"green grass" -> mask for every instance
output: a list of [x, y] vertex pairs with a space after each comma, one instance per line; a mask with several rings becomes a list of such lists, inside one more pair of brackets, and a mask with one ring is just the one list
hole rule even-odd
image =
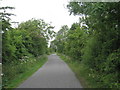
[[79, 63], [81, 62], [71, 60], [69, 57], [59, 54], [58, 54], [62, 60], [64, 60], [72, 70], [74, 72], [76, 76], [79, 80], [81, 84], [84, 88], [91, 88], [92, 86], [88, 83], [87, 78], [88, 80], [87, 76], [88, 78], [88, 71], [86, 71], [86, 69], [83, 64]]
[[[62, 54], [58, 54], [62, 60], [64, 60], [69, 66], [75, 74], [77, 78], [78, 78], [80, 82], [84, 89], [85, 88], [97, 88], [95, 89], [99, 88], [97, 89], [102, 88], [103, 88], [107, 86], [108, 86], [108, 84], [105, 86], [103, 86], [104, 82], [100, 82], [100, 77], [103, 77], [101, 76], [100, 75], [100, 74], [96, 72], [92, 69], [89, 68], [81, 62], [76, 60], [72, 60], [72, 59]], [[118, 86], [116, 89], [116, 87], [114, 88], [107, 88], [110, 90], [119, 90]]]
[[[4, 71], [3, 70], [4, 74], [5, 72], [7, 77], [2, 78], [4, 79], [4, 82], [6, 78], [9, 79], [5, 81], [7, 82], [3, 83], [5, 84], [4, 88], [16, 88], [17, 87], [24, 81], [29, 77], [41, 67], [47, 60], [47, 56], [44, 55], [44, 56], [39, 57], [35, 58], [37, 59], [33, 58], [27, 62], [22, 64], [16, 65], [18, 66], [13, 66], [14, 69], [11, 70], [11, 71], [7, 68], [13, 68], [11, 67], [10, 66], [9, 64], [7, 67], [4, 67], [4, 70], [6, 69], [8, 71]], [[10, 74], [12, 75], [8, 75], [8, 73]], [[10, 79], [7, 78], [12, 78]]]

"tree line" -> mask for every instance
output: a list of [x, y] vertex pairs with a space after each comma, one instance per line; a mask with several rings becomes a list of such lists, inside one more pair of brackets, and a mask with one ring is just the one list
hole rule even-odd
[[[54, 37], [55, 33], [53, 30], [54, 28], [55, 27], [50, 24], [45, 22], [44, 20], [40, 19], [36, 19], [32, 18], [32, 19], [26, 21], [19, 24], [18, 27], [12, 27], [11, 21], [11, 17], [9, 17], [15, 14], [7, 13], [8, 8], [9, 9], [15, 9], [14, 7], [10, 7], [6, 6], [8, 7], [0, 7], [0, 12], [1, 10], [0, 17], [0, 24], [2, 31], [1, 29], [2, 38], [0, 38], [0, 39], [2, 42], [2, 64], [3, 68], [2, 86], [5, 87], [11, 83], [12, 83], [12, 79], [13, 81], [17, 76], [18, 78], [20, 74], [25, 73], [35, 67], [35, 66], [32, 65], [39, 65], [37, 66], [43, 65], [40, 63], [43, 63], [47, 60], [43, 57], [45, 54], [49, 54], [48, 41], [52, 38]], [[42, 58], [39, 58], [40, 57]]]
[[[53, 30], [54, 27], [44, 21], [45, 20], [39, 19], [34, 19], [34, 18], [30, 20], [20, 23], [17, 28], [12, 28], [10, 21], [11, 21], [10, 17], [8, 16], [14, 15], [9, 13], [3, 12], [2, 14], [1, 12], [1, 17], [2, 23], [1, 21], [2, 27], [2, 54], [3, 58], [2, 59], [3, 63], [9, 63], [13, 61], [13, 62], [22, 58], [23, 56], [32, 55], [36, 57], [40, 55], [48, 53], [48, 43], [49, 39], [50, 39], [54, 36], [55, 32]], [[11, 9], [15, 9], [12, 7], [2, 7], [0, 8], [1, 10], [4, 9], [4, 10]]]
[[[71, 15], [72, 14], [82, 16], [79, 21], [79, 23], [73, 23], [70, 28], [66, 25], [62, 26], [61, 28], [56, 35], [56, 36], [55, 40], [51, 42], [51, 46], [52, 50], [70, 57], [72, 61], [79, 61], [81, 65], [82, 64], [88, 69], [91, 71], [89, 72], [91, 76], [97, 84], [99, 84], [98, 88], [99, 87], [110, 88], [120, 88], [120, 74], [119, 76], [120, 70], [120, 43], [120, 7], [120, 2], [105, 3], [101, 2], [96, 3], [80, 2], [69, 2], [69, 5], [68, 3], [67, 7]], [[92, 76], [93, 74], [94, 76], [94, 77]], [[81, 24], [82, 22], [82, 26]]]

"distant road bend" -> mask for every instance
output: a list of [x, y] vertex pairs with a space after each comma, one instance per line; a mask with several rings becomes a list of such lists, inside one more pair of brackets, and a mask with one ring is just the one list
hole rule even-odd
[[63, 61], [55, 54], [50, 55], [48, 57], [48, 61], [36, 72], [24, 82], [17, 88], [82, 88], [82, 87], [79, 81], [76, 77], [75, 75], [64, 61]]

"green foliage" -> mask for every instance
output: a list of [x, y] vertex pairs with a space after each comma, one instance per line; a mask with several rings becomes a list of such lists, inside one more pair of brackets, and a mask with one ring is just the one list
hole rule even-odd
[[[28, 53], [34, 55], [35, 57], [46, 53], [47, 51], [47, 46], [48, 38], [51, 38], [53, 34], [52, 35], [53, 31], [48, 31], [51, 33], [46, 35], [47, 31], [54, 28], [53, 27], [49, 25], [47, 26], [43, 20], [32, 20], [34, 19], [30, 20], [19, 25], [20, 26], [16, 29], [12, 29], [5, 32], [3, 34], [3, 62], [10, 62], [14, 60], [18, 60], [22, 58], [20, 57], [27, 55]], [[39, 25], [38, 23], [39, 21]]]
[[[55, 32], [51, 29], [55, 28], [49, 24], [46, 23], [42, 20], [32, 19], [22, 23], [17, 27], [19, 28], [12, 28], [10, 22], [10, 18], [6, 18], [11, 15], [13, 14], [9, 14], [4, 11], [3, 13], [0, 13], [1, 16], [2, 14], [2, 22], [1, 21], [0, 23], [2, 23], [2, 54], [3, 70], [3, 87], [5, 87], [9, 84], [13, 83], [13, 81], [12, 80], [27, 72], [28, 71], [32, 70], [32, 72], [30, 73], [32, 74], [34, 70], [31, 69], [34, 67], [38, 69], [39, 67], [37, 66], [41, 65], [42, 65], [45, 60], [41, 61], [35, 59], [39, 57], [37, 56], [43, 55], [48, 53], [48, 40], [54, 37]], [[9, 9], [7, 8], [14, 9], [11, 7], [6, 7], [4, 8], [0, 8], [1, 9]], [[22, 82], [18, 79], [17, 83], [18, 83]], [[34, 65], [38, 65], [36, 66]], [[22, 78], [21, 80], [23, 80]]]
[[[58, 31], [58, 33], [56, 34], [56, 40], [55, 40], [51, 42], [51, 46], [50, 46], [54, 51], [60, 52], [60, 53], [65, 53], [64, 49], [65, 50], [64, 44], [66, 43], [64, 42], [66, 40], [66, 35], [67, 35], [68, 30], [70, 29], [68, 27], [67, 25], [65, 25], [61, 27], [60, 31]], [[56, 45], [58, 45], [56, 46]], [[58, 47], [57, 47], [58, 46]]]
[[33, 19], [29, 20], [20, 24], [18, 27], [20, 30], [27, 30], [28, 31], [30, 35], [35, 35], [36, 37], [36, 35], [40, 37], [42, 37], [48, 40], [52, 38], [53, 37], [54, 37], [55, 32], [51, 29], [55, 28], [49, 24], [44, 22], [45, 21], [41, 19], [35, 20], [37, 19]]
[[[80, 81], [81, 85], [85, 88], [92, 88], [91, 85], [90, 86], [88, 82], [85, 81], [88, 79], [88, 75], [89, 69], [86, 69], [88, 68], [84, 66], [84, 64], [80, 63], [80, 61], [75, 60], [77, 61], [71, 59], [70, 57], [64, 55], [59, 53], [58, 55], [59, 55], [61, 59], [65, 61], [74, 72], [77, 77]], [[96, 85], [95, 82], [94, 85]], [[90, 83], [91, 83], [91, 82], [90, 81]], [[92, 81], [92, 83], [93, 83], [93, 82]]]
[[[68, 30], [66, 35], [60, 34], [59, 33], [61, 30], [57, 33], [60, 35], [57, 35], [55, 40], [54, 41], [54, 45], [59, 53], [62, 53], [72, 58], [73, 62], [80, 61], [82, 61], [79, 63], [83, 64], [84, 68], [88, 68], [88, 72], [86, 73], [88, 76], [88, 82], [89, 80], [92, 84], [93, 83], [92, 87], [119, 88], [120, 88], [119, 72], [120, 58], [119, 56], [120, 52], [120, 27], [120, 18], [119, 12], [120, 2], [109, 3], [105, 3], [101, 2], [97, 3], [70, 2], [67, 6], [69, 10], [70, 14], [79, 15], [81, 15], [82, 16], [80, 23], [75, 23], [73, 23], [73, 24], [69, 30]], [[80, 24], [81, 23], [85, 24], [83, 25], [85, 26], [80, 26]], [[61, 31], [63, 32], [66, 30]], [[78, 67], [79, 69], [79, 66], [75, 66]], [[65, 40], [64, 38], [65, 36]]]
[[67, 44], [66, 47], [67, 51], [66, 49], [66, 54], [72, 58], [76, 60], [79, 60], [80, 62], [82, 53], [82, 49], [84, 46], [84, 42], [86, 38], [84, 29], [80, 29], [80, 26], [77, 26], [75, 30], [74, 28], [74, 31], [70, 30], [68, 34], [68, 37], [66, 43]]
[[12, 62], [9, 64], [5, 64], [4, 63], [3, 68], [4, 74], [3, 72], [2, 82], [3, 88], [14, 88], [18, 85], [24, 80], [28, 78], [28, 76], [29, 76], [38, 69], [45, 63], [47, 59], [46, 55], [41, 55], [43, 56], [40, 56], [36, 58], [33, 56], [28, 56], [30, 57], [26, 56], [22, 57], [22, 59], [20, 61]]
[[[120, 26], [120, 13], [119, 15], [120, 7], [120, 2], [108, 3], [99, 2], [95, 3], [81, 2], [70, 2], [67, 6], [69, 10], [70, 14], [78, 15], [82, 15], [79, 23], [73, 23], [69, 29], [67, 25], [62, 26], [61, 28], [56, 35], [55, 40], [51, 42], [50, 48], [49, 49], [47, 48], [48, 40], [55, 36], [55, 32], [51, 31], [54, 27], [40, 19], [41, 20], [32, 19], [22, 23], [15, 29], [11, 28], [11, 26], [9, 22], [9, 19], [6, 19], [6, 16], [10, 16], [12, 14], [8, 14], [5, 12], [0, 14], [3, 18], [2, 19], [2, 30], [4, 31], [3, 36], [3, 62], [6, 64], [13, 62], [16, 67], [18, 71], [16, 72], [16, 69], [13, 69], [13, 73], [23, 73], [25, 69], [22, 69], [26, 67], [18, 64], [21, 59], [24, 59], [25, 56], [31, 56], [36, 57], [40, 55], [42, 55], [46, 53], [48, 54], [52, 52], [56, 52], [64, 54], [70, 57], [71, 58], [73, 59], [68, 61], [74, 68], [75, 72], [79, 75], [80, 72], [85, 73], [81, 76], [85, 76], [86, 80], [90, 83], [90, 87], [105, 88], [120, 88], [119, 72], [120, 68], [119, 66], [120, 64]], [[14, 77], [13, 74], [8, 75], [7, 69], [5, 73], [7, 80]], [[1, 9], [13, 9], [9, 7], [5, 7], [7, 8], [0, 8]], [[85, 25], [81, 27], [81, 23]], [[82, 65], [81, 67], [79, 66]]]
[[71, 27], [72, 28], [65, 30], [67, 29], [62, 27], [56, 36], [56, 39], [51, 43], [53, 44], [50, 44], [55, 46], [51, 48], [56, 48], [57, 50], [57, 52], [66, 54], [66, 55], [70, 56], [70, 57], [80, 61], [81, 60], [82, 50], [81, 50], [84, 46], [85, 41], [87, 36], [86, 34], [86, 30], [84, 28], [80, 28], [80, 25], [78, 23], [74, 23]]

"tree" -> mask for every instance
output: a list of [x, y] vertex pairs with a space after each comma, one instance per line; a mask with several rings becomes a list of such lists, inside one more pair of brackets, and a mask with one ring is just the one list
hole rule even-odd
[[[1, 47], [0, 48], [1, 48], [0, 52], [1, 50], [0, 56], [2, 55], [2, 51], [5, 52], [2, 50], [2, 46], [4, 48], [6, 47], [4, 45], [6, 41], [7, 31], [12, 29], [10, 22], [10, 16], [14, 15], [15, 14], [7, 13], [6, 10], [11, 9], [11, 10], [16, 8], [7, 6], [5, 7], [0, 7], [0, 12], [1, 10], [0, 15], [0, 25], [1, 31], [0, 32], [1, 36], [0, 34], [1, 38], [1, 41], [0, 42], [2, 45], [0, 45]], [[3, 44], [2, 43], [3, 41]], [[0, 58], [1, 58], [2, 57], [0, 57]]]
[[[119, 24], [120, 18], [119, 11], [120, 4], [119, 2], [115, 3], [101, 3], [103, 2], [96, 3], [92, 3], [74, 2], [70, 2], [67, 6], [69, 10], [70, 14], [78, 15], [82, 16], [80, 23], [84, 23], [85, 26], [80, 26], [80, 24], [78, 23], [73, 23], [71, 27], [68, 31], [66, 35], [63, 34], [64, 30], [62, 30], [58, 31], [58, 33], [54, 42], [54, 46], [55, 44], [57, 46], [57, 50], [58, 52], [66, 55], [72, 58], [73, 61], [77, 60], [79, 61], [83, 61], [80, 63], [84, 64], [84, 67], [90, 70], [89, 74], [94, 75], [94, 77], [95, 77], [93, 81], [97, 83], [97, 86], [95, 87], [102, 87], [109, 88], [114, 87], [112, 88], [118, 87], [116, 88], [120, 87], [119, 80], [119, 73], [118, 69], [120, 69], [118, 65], [120, 64], [119, 49], [120, 51], [120, 29]], [[92, 75], [91, 78], [93, 78]], [[65, 36], [65, 40], [64, 38]]]
[[6, 10], [10, 9], [11, 10], [16, 8], [7, 6], [5, 7], [0, 7], [0, 12], [1, 10], [0, 15], [0, 20], [2, 23], [1, 24], [2, 28], [2, 32], [3, 30], [4, 32], [12, 27], [9, 27], [12, 25], [9, 23], [10, 19], [10, 16], [15, 15], [11, 13], [7, 13]]
[[[120, 64], [120, 60], [115, 59], [111, 61], [111, 58], [115, 58], [118, 53], [119, 55], [120, 43], [120, 33], [119, 26], [120, 18], [119, 11], [120, 4], [119, 2], [109, 3], [101, 3], [103, 2], [97, 3], [88, 3], [74, 2], [70, 2], [68, 6], [67, 6], [70, 12], [70, 14], [78, 15], [82, 15], [85, 17], [84, 20], [85, 24], [88, 26], [89, 34], [86, 45], [85, 46], [83, 50], [83, 58], [81, 59], [85, 60], [83, 62], [90, 68], [91, 68], [96, 71], [100, 75], [97, 81], [101, 82], [104, 88], [105, 87], [119, 87], [118, 73], [119, 73], [117, 69], [118, 69], [118, 64]], [[115, 64], [111, 67], [111, 71], [109, 71], [110, 70], [106, 67], [110, 67], [111, 64]], [[114, 77], [113, 73], [117, 73], [116, 74]], [[109, 81], [109, 78], [113, 78], [111, 79]], [[109, 72], [109, 76], [107, 73]], [[113, 57], [110, 56], [113, 55]], [[119, 56], [118, 58], [120, 58]], [[108, 63], [109, 61], [109, 65]]]
[[65, 53], [64, 49], [65, 51], [65, 49], [64, 45], [67, 37], [66, 36], [69, 29], [67, 25], [62, 26], [61, 28], [56, 35], [56, 39], [52, 42], [51, 47], [55, 49], [56, 51], [57, 49], [57, 52], [61, 53]]
[[11, 60], [13, 61], [17, 61], [23, 57], [23, 56], [32, 55], [36, 57], [40, 55], [42, 55], [46, 53], [47, 53], [47, 47], [48, 41], [54, 34], [53, 30], [50, 30], [54, 28], [49, 24], [47, 24], [42, 20], [41, 20], [32, 19], [27, 21], [23, 23], [22, 23], [17, 27], [19, 28], [9, 30], [6, 32], [3, 43], [4, 47], [3, 48], [3, 62], [11, 62]]

